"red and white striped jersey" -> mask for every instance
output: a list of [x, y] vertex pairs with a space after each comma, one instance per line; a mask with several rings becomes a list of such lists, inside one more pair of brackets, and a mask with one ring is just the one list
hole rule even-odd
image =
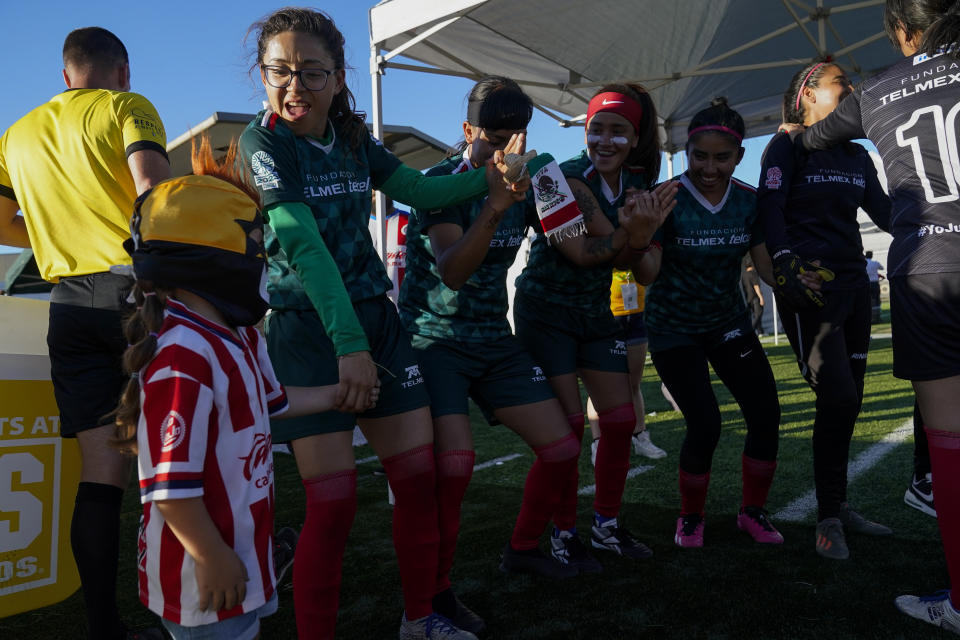
[[[269, 418], [287, 410], [286, 393], [275, 376], [264, 341], [255, 327], [238, 328], [239, 340], [229, 329], [203, 318], [175, 300], [168, 300], [155, 358], [141, 371], [141, 412], [138, 428], [140, 494], [143, 508], [138, 545], [139, 588], [141, 601], [157, 615], [187, 627], [207, 624], [257, 609], [271, 598], [276, 587], [272, 555], [273, 509], [273, 469]], [[197, 610], [198, 596], [194, 561], [166, 524], [154, 501], [201, 497], [220, 534], [244, 562], [249, 578], [244, 601], [232, 609], [214, 612]]]

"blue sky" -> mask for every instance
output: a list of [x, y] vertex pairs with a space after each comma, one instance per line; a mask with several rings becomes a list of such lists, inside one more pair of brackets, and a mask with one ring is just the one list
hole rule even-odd
[[[102, 26], [116, 33], [125, 42], [131, 57], [132, 90], [147, 96], [158, 109], [171, 140], [217, 111], [257, 112], [265, 94], [248, 72], [256, 42], [243, 43], [250, 24], [279, 6], [247, 0], [224, 2], [193, 2], [166, 0], [160, 4], [89, 1], [0, 2], [0, 25], [4, 25], [4, 36], [0, 41], [0, 59], [6, 60], [4, 96], [0, 103], [0, 131], [4, 131], [26, 112], [63, 90], [61, 50], [64, 37], [73, 29], [86, 26]], [[385, 123], [413, 126], [449, 144], [458, 141], [471, 81], [389, 69], [383, 80]], [[346, 38], [347, 80], [361, 110], [370, 113], [371, 87], [369, 71], [368, 10], [374, 3], [338, 0], [321, 5], [332, 16]], [[528, 146], [564, 159], [576, 154], [583, 146], [583, 129], [563, 129], [537, 111], [529, 129]], [[736, 176], [755, 185], [766, 137], [746, 142], [747, 153]]]

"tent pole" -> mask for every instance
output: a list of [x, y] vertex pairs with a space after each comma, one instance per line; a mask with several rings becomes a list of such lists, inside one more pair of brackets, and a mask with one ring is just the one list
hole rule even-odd
[[[378, 140], [383, 141], [382, 86], [382, 80], [383, 70], [381, 64], [380, 47], [375, 43], [371, 43], [371, 55], [370, 66], [372, 85], [372, 118], [373, 136]], [[388, 245], [387, 240], [386, 205], [384, 195], [378, 190], [373, 192], [376, 212], [377, 232], [375, 240], [382, 260], [386, 263]]]
[[673, 158], [674, 154], [671, 152], [666, 152], [667, 174], [667, 179], [674, 177], [674, 165]]

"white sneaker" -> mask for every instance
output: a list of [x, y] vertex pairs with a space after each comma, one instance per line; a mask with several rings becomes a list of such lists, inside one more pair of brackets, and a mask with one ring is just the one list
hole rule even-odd
[[954, 609], [950, 601], [950, 590], [943, 590], [932, 595], [923, 597], [908, 595], [899, 596], [895, 600], [895, 605], [902, 613], [960, 635], [960, 612]]
[[591, 464], [596, 467], [596, 460], [599, 441], [599, 438], [597, 438], [592, 440], [591, 445]]
[[648, 431], [645, 430], [641, 432], [633, 434], [632, 438], [633, 448], [635, 453], [651, 459], [659, 459], [667, 456], [667, 452], [653, 444]]

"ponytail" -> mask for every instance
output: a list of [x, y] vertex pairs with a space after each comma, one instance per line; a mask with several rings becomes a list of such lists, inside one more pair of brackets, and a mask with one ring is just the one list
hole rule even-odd
[[921, 36], [921, 41], [917, 50], [931, 56], [943, 52], [955, 58], [960, 58], [960, 47], [956, 46], [960, 38], [960, 0], [887, 0], [884, 15], [885, 30], [893, 46], [900, 48], [896, 32], [901, 28], [908, 37]]
[[163, 323], [163, 314], [170, 289], [155, 289], [151, 282], [138, 281], [133, 290], [138, 309], [126, 319], [124, 331], [128, 346], [122, 357], [123, 372], [130, 376], [124, 390], [117, 408], [112, 414], [116, 425], [115, 435], [112, 444], [122, 452], [135, 455], [137, 451], [137, 433], [140, 414], [140, 372], [155, 357], [157, 345], [157, 335]]
[[945, 13], [930, 26], [924, 33], [923, 40], [919, 49], [931, 57], [940, 51], [944, 51], [953, 58], [960, 58], [960, 16], [960, 0], [957, 0], [947, 9]]

